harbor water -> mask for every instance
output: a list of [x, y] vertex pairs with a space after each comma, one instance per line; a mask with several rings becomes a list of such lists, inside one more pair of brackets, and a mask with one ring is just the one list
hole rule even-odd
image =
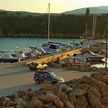
[[[47, 38], [42, 39], [44, 38], [0, 38], [0, 50], [15, 50], [16, 47], [19, 47], [21, 49], [25, 48], [29, 48], [31, 46], [35, 46], [39, 47], [40, 46], [44, 43], [48, 42]], [[60, 42], [61, 43], [68, 44], [79, 41], [78, 39], [51, 39], [51, 41]]]
[[[29, 48], [30, 46], [34, 46], [39, 47], [43, 44], [48, 42], [47, 38], [0, 38], [0, 51], [3, 50], [15, 50], [17, 46], [20, 50], [26, 49], [24, 48]], [[66, 44], [75, 43], [79, 43], [80, 41], [80, 39], [51, 39], [51, 41], [58, 42]], [[105, 67], [105, 64], [96, 64], [98, 65], [94, 65], [97, 67]]]

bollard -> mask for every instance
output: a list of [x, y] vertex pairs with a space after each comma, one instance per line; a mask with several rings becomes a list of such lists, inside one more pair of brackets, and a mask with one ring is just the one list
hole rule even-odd
[[21, 58], [19, 56], [18, 61], [18, 63], [21, 63]]

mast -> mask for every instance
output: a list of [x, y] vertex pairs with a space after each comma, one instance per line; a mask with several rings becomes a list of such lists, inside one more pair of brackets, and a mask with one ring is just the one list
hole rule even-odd
[[105, 36], [106, 37], [105, 42], [105, 68], [107, 68], [107, 63], [108, 59], [107, 61], [108, 49], [108, 39], [107, 34], [108, 36], [108, 29], [107, 31], [108, 25], [108, 19], [107, 21], [106, 26], [104, 30], [103, 36]]
[[48, 5], [48, 42], [50, 42], [50, 2]]
[[108, 47], [107, 48], [108, 43], [107, 34], [106, 35], [106, 45], [105, 58], [105, 68], [107, 68], [107, 55], [108, 49], [107, 51]]
[[87, 31], [87, 27], [88, 25], [86, 23], [85, 34], [85, 39], [87, 39], [88, 32]]
[[107, 68], [107, 61], [108, 49], [108, 36], [107, 38], [108, 33], [107, 26], [108, 28], [108, 24], [107, 22], [106, 29], [106, 38], [105, 51], [105, 68]]
[[96, 38], [95, 37], [96, 25], [97, 15], [95, 15], [97, 14], [93, 15], [93, 21], [92, 34], [92, 39]]

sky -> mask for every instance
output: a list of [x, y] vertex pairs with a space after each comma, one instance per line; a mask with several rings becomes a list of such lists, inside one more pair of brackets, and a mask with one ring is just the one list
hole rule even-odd
[[67, 11], [69, 11], [80, 8], [92, 6], [108, 6], [108, 0], [0, 0], [0, 9], [8, 10], [13, 11], [24, 11], [33, 12], [46, 13], [48, 9], [48, 4], [50, 1], [50, 7], [51, 13], [61, 13]]

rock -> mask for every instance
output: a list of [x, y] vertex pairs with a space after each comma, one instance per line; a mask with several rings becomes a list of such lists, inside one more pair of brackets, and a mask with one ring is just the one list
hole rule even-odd
[[98, 89], [99, 87], [99, 91], [100, 93], [102, 98], [108, 96], [108, 87], [104, 82], [97, 80], [93, 80], [95, 85], [97, 85]]
[[84, 83], [80, 84], [79, 83], [78, 87], [86, 91], [88, 91], [86, 90], [91, 87], [90, 86], [89, 84], [82, 84]]
[[53, 93], [47, 92], [42, 92], [44, 93], [39, 93], [37, 94], [37, 98], [40, 100], [44, 103], [48, 103], [53, 102], [55, 95], [51, 94]]
[[4, 97], [5, 98], [3, 95], [1, 98], [0, 96], [0, 106], [2, 106], [4, 101], [5, 101]]
[[54, 104], [52, 103], [46, 103], [48, 104], [43, 104], [45, 105], [42, 107], [47, 108], [49, 107], [49, 108]]
[[73, 106], [76, 101], [76, 97], [71, 95], [68, 95], [69, 100], [72, 104], [73, 102]]
[[56, 97], [54, 100], [54, 102], [57, 108], [64, 108], [64, 104], [62, 102], [59, 98], [60, 97]]
[[63, 103], [65, 108], [74, 108], [73, 103], [68, 100], [68, 95], [67, 97], [66, 93], [62, 92], [59, 92], [57, 95]]
[[69, 103], [71, 102], [67, 100], [64, 105], [65, 108], [75, 108], [73, 104], [71, 103]]
[[105, 71], [103, 74], [102, 72], [98, 74], [92, 74], [91, 77], [101, 81], [107, 84], [108, 86], [108, 72], [106, 75]]
[[19, 97], [23, 97], [25, 95], [25, 91], [19, 91], [16, 95]]
[[7, 103], [6, 106], [11, 107], [16, 107], [16, 102], [12, 101], [11, 101]]
[[29, 101], [26, 108], [43, 108], [43, 104], [38, 98], [34, 97], [33, 97], [31, 101]]
[[30, 96], [34, 94], [34, 91], [32, 89], [28, 89], [25, 91], [25, 95], [26, 95]]
[[80, 85], [81, 84], [84, 83], [89, 85], [94, 88], [98, 91], [99, 91], [102, 97], [102, 98], [108, 96], [108, 86], [103, 82], [99, 80], [89, 77], [83, 77], [83, 78], [79, 80]]
[[108, 97], [106, 97], [102, 99], [101, 102], [106, 108], [108, 108]]
[[23, 95], [22, 98], [24, 101], [30, 101], [32, 97], [28, 97], [27, 95]]
[[100, 80], [106, 83], [108, 86], [108, 75], [104, 75], [102, 79]]
[[48, 92], [43, 93], [41, 94], [42, 93], [38, 94], [37, 98], [43, 102], [44, 103], [52, 103], [52, 102], [59, 108], [63, 108], [63, 104], [64, 105], [60, 99], [58, 98], [60, 97], [58, 97], [52, 93]]
[[77, 88], [73, 90], [70, 94], [70, 95], [74, 96], [78, 96], [85, 95], [86, 94], [86, 90], [84, 90], [80, 88]]
[[65, 84], [59, 84], [59, 90], [61, 90], [63, 92], [67, 93], [73, 91], [73, 88], [70, 87]]
[[16, 105], [16, 108], [26, 108], [21, 105]]
[[5, 107], [0, 105], [0, 108], [4, 108]]
[[[4, 107], [7, 108], [16, 108], [14, 107]], [[1, 108], [1, 107], [0, 106], [0, 108]]]
[[77, 96], [76, 98], [76, 102], [74, 104], [75, 108], [87, 108], [88, 104], [86, 97], [83, 95], [81, 96]]
[[58, 92], [57, 95], [64, 104], [68, 99], [68, 97], [66, 93], [62, 92]]
[[103, 106], [99, 98], [97, 97], [95, 96], [97, 95], [94, 95], [93, 89], [88, 89], [87, 94], [90, 105], [91, 106], [93, 107], [91, 108], [105, 108], [104, 104]]
[[57, 108], [57, 107], [53, 105], [54, 106], [47, 107], [50, 108]]
[[14, 100], [16, 96], [16, 94], [12, 94], [6, 97], [11, 98], [9, 99]]
[[5, 97], [4, 100], [8, 102], [8, 101], [12, 100], [8, 97]]
[[74, 80], [76, 79], [66, 82], [67, 85], [73, 89], [77, 88], [78, 84], [78, 80]]
[[35, 94], [33, 90], [32, 89], [28, 89], [24, 91], [19, 91], [17, 95], [17, 97], [21, 97], [22, 99], [26, 101], [30, 101], [31, 99], [34, 95]]
[[18, 97], [20, 98], [15, 98], [15, 100], [16, 104], [21, 106], [22, 107], [26, 107], [27, 105], [26, 100], [25, 102], [22, 98]]

